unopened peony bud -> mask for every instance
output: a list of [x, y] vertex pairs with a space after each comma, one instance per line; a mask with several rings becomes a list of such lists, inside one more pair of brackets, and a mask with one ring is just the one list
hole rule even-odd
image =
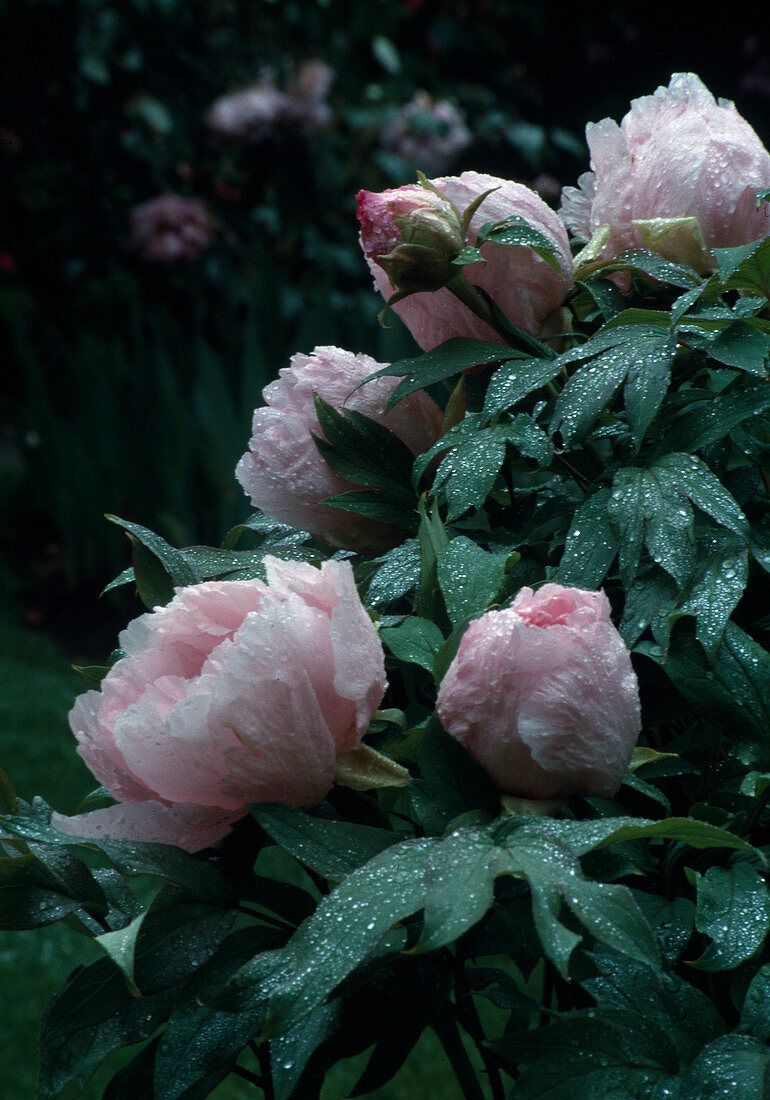
[[328, 545], [357, 550], [383, 550], [405, 537], [394, 529], [322, 503], [326, 499], [356, 487], [339, 477], [321, 456], [312, 436], [323, 437], [314, 402], [316, 394], [337, 410], [352, 409], [392, 430], [416, 456], [429, 448], [438, 437], [443, 419], [440, 409], [423, 390], [407, 396], [388, 413], [386, 407], [399, 379], [384, 376], [355, 389], [363, 380], [384, 366], [369, 357], [334, 347], [317, 347], [310, 355], [298, 354], [263, 391], [264, 406], [255, 410], [249, 447], [236, 467], [236, 476], [254, 506], [273, 518], [309, 532]]
[[536, 592], [524, 587], [508, 609], [489, 612], [470, 624], [442, 683], [436, 709], [448, 732], [459, 740], [484, 767], [502, 793], [528, 799], [547, 799], [575, 794], [609, 797], [617, 790], [626, 771], [640, 731], [640, 706], [637, 682], [625, 644], [611, 622], [609, 603], [604, 594], [548, 584]]
[[172, 193], [165, 193], [134, 208], [131, 212], [130, 247], [152, 262], [163, 264], [195, 260], [207, 250], [213, 241], [216, 230], [215, 222], [200, 199], [183, 197]]
[[358, 216], [361, 226], [361, 241], [367, 258], [384, 270], [395, 288], [410, 292], [436, 290], [444, 286], [458, 271], [452, 264], [464, 245], [464, 235], [458, 214], [453, 205], [429, 189], [415, 184], [378, 193], [362, 191], [358, 194]]
[[[535, 337], [548, 317], [561, 306], [574, 283], [574, 267], [564, 224], [555, 212], [533, 191], [523, 185], [472, 171], [456, 177], [442, 177], [429, 181], [450, 208], [463, 213], [486, 194], [470, 220], [467, 244], [473, 245], [482, 226], [514, 216], [521, 217], [551, 242], [558, 260], [558, 272], [528, 246], [507, 246], [488, 241], [480, 247], [484, 262], [451, 269], [462, 272], [469, 283], [486, 291], [514, 326]], [[431, 292], [415, 293], [392, 306], [422, 348], [428, 350], [453, 337], [467, 337], [500, 344], [502, 336], [443, 285]], [[362, 224], [361, 243], [377, 287], [387, 302], [395, 292], [394, 283], [375, 256], [388, 253], [393, 236], [392, 197], [404, 191], [408, 197], [416, 190], [431, 194], [429, 190], [412, 185], [375, 196], [363, 191], [364, 204], [359, 197], [359, 218]]]
[[704, 272], [716, 267], [712, 249], [747, 244], [768, 234], [770, 227], [764, 211], [756, 208], [756, 191], [770, 187], [770, 156], [751, 127], [728, 101], [715, 99], [697, 76], [691, 73], [674, 73], [668, 87], [659, 87], [654, 94], [635, 100], [620, 125], [608, 118], [586, 128], [592, 170], [580, 177], [577, 188], [565, 187], [560, 211], [569, 229], [587, 241], [607, 226], [600, 254], [609, 258], [629, 248], [646, 247]]
[[82, 756], [97, 778], [119, 802], [115, 806], [74, 817], [54, 816], [53, 825], [70, 835], [168, 843], [194, 852], [224, 837], [252, 803], [272, 800], [307, 807], [323, 799], [333, 784], [338, 755], [357, 749], [386, 688], [382, 646], [357, 593], [351, 567], [347, 562], [326, 562], [321, 569], [266, 557], [268, 584], [256, 580], [211, 582], [179, 589], [170, 603], [138, 618], [119, 637], [124, 656], [110, 669], [99, 691], [89, 691], [78, 699], [69, 717]]

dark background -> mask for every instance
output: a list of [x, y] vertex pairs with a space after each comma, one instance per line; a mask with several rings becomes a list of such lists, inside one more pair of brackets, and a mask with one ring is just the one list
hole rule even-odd
[[[126, 539], [102, 517], [108, 511], [157, 530], [175, 544], [216, 543], [249, 509], [232, 471], [248, 440], [250, 416], [265, 383], [297, 352], [328, 342], [391, 360], [414, 349], [404, 330], [382, 331], [375, 318], [380, 307], [358, 249], [355, 193], [411, 182], [418, 167], [382, 147], [381, 133], [388, 120], [420, 88], [461, 108], [475, 139], [444, 171], [472, 168], [536, 185], [548, 202], [588, 167], [583, 132], [586, 121], [625, 114], [631, 98], [651, 92], [675, 71], [695, 70], [716, 96], [730, 97], [766, 141], [770, 132], [770, 53], [760, 8], [743, 7], [715, 26], [694, 5], [594, 7], [450, 0], [282, 0], [8, 0], [0, 5], [0, 165], [3, 199], [0, 226], [0, 335], [10, 364], [0, 398], [0, 554], [14, 576], [27, 622], [55, 634], [68, 651], [98, 650], [133, 606], [118, 597], [95, 601], [102, 586], [128, 563]], [[216, 145], [202, 123], [205, 110], [217, 96], [252, 83], [270, 66], [280, 83], [307, 59], [321, 59], [334, 70], [328, 126], [309, 135], [277, 131], [257, 144]], [[166, 190], [203, 200], [218, 226], [214, 243], [198, 260], [170, 265], [151, 264], [128, 246], [131, 208]]]

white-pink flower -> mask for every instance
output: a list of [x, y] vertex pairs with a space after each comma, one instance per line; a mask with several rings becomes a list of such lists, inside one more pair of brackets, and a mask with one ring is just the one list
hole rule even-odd
[[216, 225], [201, 199], [187, 198], [167, 192], [133, 208], [131, 214], [130, 247], [141, 254], [149, 261], [162, 264], [195, 260], [212, 244], [216, 231]]
[[382, 132], [382, 143], [384, 147], [409, 161], [418, 169], [427, 173], [442, 172], [457, 155], [471, 144], [473, 137], [466, 124], [464, 116], [454, 104], [447, 100], [434, 100], [427, 92], [420, 90], [392, 117]]
[[254, 411], [250, 446], [237, 465], [236, 476], [253, 505], [272, 518], [307, 531], [325, 543], [351, 549], [382, 549], [400, 540], [394, 529], [322, 503], [325, 499], [355, 488], [336, 474], [320, 454], [312, 436], [323, 436], [313, 400], [317, 395], [337, 410], [350, 409], [361, 413], [392, 431], [416, 456], [429, 448], [438, 436], [443, 421], [441, 410], [423, 390], [408, 396], [387, 413], [386, 406], [399, 379], [383, 376], [355, 389], [363, 380], [385, 366], [368, 356], [333, 347], [318, 347], [310, 354], [298, 354], [263, 391], [265, 405]]
[[[461, 213], [484, 192], [490, 191], [470, 221], [468, 244], [474, 244], [479, 230], [487, 223], [500, 221], [512, 215], [522, 217], [552, 243], [558, 259], [558, 272], [527, 246], [506, 246], [487, 241], [480, 249], [485, 261], [460, 268], [469, 282], [485, 290], [514, 325], [532, 335], [538, 335], [545, 321], [563, 302], [574, 283], [574, 267], [564, 224], [554, 211], [533, 191], [522, 184], [475, 172], [465, 172], [456, 177], [441, 177], [430, 181], [440, 195]], [[453, 337], [466, 337], [498, 343], [502, 342], [500, 335], [444, 287], [435, 291], [412, 294], [393, 307], [421, 347], [427, 350]], [[362, 244], [376, 287], [387, 301], [395, 291], [387, 274], [373, 258], [370, 243], [376, 233], [371, 220]], [[413, 192], [414, 184], [397, 190]], [[390, 204], [396, 191], [389, 191]]]
[[268, 136], [279, 122], [286, 107], [286, 95], [276, 87], [272, 74], [265, 74], [258, 82], [244, 89], [226, 94], [216, 99], [206, 111], [203, 121], [212, 136], [220, 141], [251, 143], [258, 143]]
[[327, 562], [320, 568], [266, 557], [267, 580], [211, 582], [179, 589], [170, 603], [134, 620], [119, 638], [125, 654], [109, 671], [99, 690], [80, 695], [69, 717], [80, 754], [97, 778], [119, 802], [116, 806], [73, 817], [54, 816], [54, 826], [72, 835], [161, 842], [196, 851], [225, 836], [251, 803], [270, 800], [308, 807], [323, 799], [333, 784], [336, 754], [356, 749], [386, 688], [382, 646], [357, 593], [349, 562]]
[[609, 797], [618, 789], [627, 768], [640, 731], [640, 705], [637, 681], [627, 648], [611, 621], [606, 595], [548, 583], [536, 592], [524, 587], [508, 609], [488, 612], [470, 624], [441, 685], [436, 710], [446, 728], [481, 763], [502, 793], [539, 800], [576, 794]]
[[560, 212], [570, 230], [587, 241], [605, 225], [610, 233], [600, 254], [609, 257], [633, 247], [650, 247], [672, 260], [687, 263], [703, 272], [715, 266], [711, 249], [745, 244], [770, 234], [770, 224], [764, 210], [756, 210], [756, 192], [770, 186], [770, 156], [755, 132], [728, 100], [716, 100], [697, 76], [691, 73], [674, 73], [668, 87], [659, 87], [654, 94], [635, 99], [620, 125], [608, 118], [586, 127], [592, 170], [580, 177], [577, 188], [564, 188]]

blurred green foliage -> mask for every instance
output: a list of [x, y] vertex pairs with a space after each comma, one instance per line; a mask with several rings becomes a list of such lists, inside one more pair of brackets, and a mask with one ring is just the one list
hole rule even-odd
[[[108, 509], [159, 530], [174, 542], [218, 541], [247, 505], [231, 476], [248, 437], [250, 415], [262, 388], [294, 352], [329, 343], [395, 360], [414, 347], [401, 327], [384, 333], [357, 242], [355, 192], [408, 183], [420, 166], [383, 145], [383, 129], [420, 88], [462, 110], [474, 140], [443, 169], [454, 173], [470, 168], [538, 185], [551, 200], [588, 165], [581, 131], [586, 119], [623, 114], [629, 99], [667, 81], [672, 69], [695, 68], [717, 94], [743, 96], [741, 107], [766, 108], [767, 58], [738, 19], [721, 28], [718, 51], [701, 17], [694, 24], [687, 4], [671, 13], [664, 36], [653, 14], [602, 9], [571, 22], [557, 5], [489, 0], [3, 0], [0, 4], [0, 171], [4, 178], [0, 234], [0, 333], [16, 365], [0, 398], [1, 442], [26, 478], [9, 517], [23, 544], [57, 542], [70, 585], [98, 586], [125, 562], [125, 546], [100, 518]], [[328, 124], [312, 133], [278, 127], [258, 143], [216, 143], [203, 122], [210, 103], [271, 73], [280, 87], [308, 60], [320, 60], [332, 70]], [[134, 207], [166, 191], [203, 200], [217, 227], [215, 243], [198, 261], [154, 266], [130, 249], [130, 214]]]

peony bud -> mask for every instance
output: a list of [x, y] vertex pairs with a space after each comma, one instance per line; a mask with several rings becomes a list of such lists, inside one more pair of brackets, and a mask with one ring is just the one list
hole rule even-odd
[[169, 843], [194, 852], [224, 837], [250, 804], [270, 800], [308, 807], [323, 799], [333, 784], [337, 755], [357, 748], [386, 689], [382, 646], [357, 593], [349, 562], [326, 562], [321, 569], [266, 557], [268, 584], [256, 580], [211, 582], [179, 589], [170, 603], [134, 620], [119, 637], [125, 655], [111, 668], [98, 691], [89, 691], [78, 699], [69, 717], [82, 758], [119, 804], [75, 817], [56, 815], [52, 824], [70, 835]]
[[378, 193], [362, 191], [358, 194], [358, 217], [361, 224], [361, 241], [367, 258], [385, 271], [394, 287], [407, 292], [436, 290], [444, 286], [457, 272], [452, 263], [464, 246], [464, 234], [457, 212], [451, 204], [429, 189], [417, 184]]
[[[522, 217], [553, 244], [560, 268], [558, 272], [529, 247], [500, 245], [489, 240], [481, 246], [482, 263], [450, 268], [456, 272], [460, 270], [469, 282], [487, 292], [513, 325], [536, 337], [549, 316], [560, 307], [573, 285], [574, 268], [565, 227], [555, 212], [533, 191], [523, 185], [474, 172], [466, 172], [459, 176], [436, 178], [430, 182], [451, 209], [464, 211], [488, 192], [469, 222], [468, 244], [474, 245], [478, 231], [488, 222], [498, 222], [512, 215]], [[453, 337], [467, 337], [500, 344], [502, 336], [435, 279], [432, 293], [415, 293], [392, 306], [422, 348], [428, 350]], [[363, 191], [365, 205], [359, 196], [359, 218], [362, 224], [361, 243], [378, 289], [387, 301], [394, 293], [393, 281], [375, 257], [393, 248], [392, 196], [402, 192], [427, 191], [412, 185], [375, 196]], [[452, 264], [444, 255], [444, 264]]]
[[590, 592], [550, 583], [535, 592], [523, 587], [509, 609], [488, 612], [470, 624], [441, 685], [436, 710], [449, 733], [458, 739], [484, 767], [502, 793], [528, 799], [546, 799], [574, 794], [609, 797], [617, 790], [628, 767], [640, 729], [640, 707], [637, 681], [626, 646], [611, 621], [609, 603], [603, 592]]
[[309, 532], [328, 545], [357, 549], [383, 550], [404, 538], [394, 529], [322, 503], [327, 498], [355, 488], [333, 471], [318, 451], [313, 436], [323, 436], [315, 408], [316, 394], [339, 411], [346, 409], [358, 411], [394, 432], [416, 456], [429, 448], [438, 437], [443, 419], [440, 409], [423, 390], [407, 396], [388, 413], [385, 407], [399, 379], [383, 376], [355, 389], [363, 380], [384, 366], [367, 356], [332, 347], [318, 347], [310, 355], [298, 354], [263, 391], [265, 406], [255, 410], [249, 449], [238, 463], [235, 475], [254, 505], [273, 518]]
[[770, 156], [749, 124], [740, 116], [731, 102], [715, 99], [697, 76], [691, 73], [674, 73], [668, 87], [659, 87], [654, 94], [635, 100], [620, 125], [608, 118], [586, 127], [592, 170], [579, 178], [578, 187], [563, 189], [561, 213], [568, 227], [587, 242], [604, 227], [609, 228], [600, 255], [609, 258], [629, 248], [645, 247], [704, 272], [716, 267], [712, 249], [746, 244], [768, 234], [770, 226], [764, 212], [756, 208], [756, 191], [770, 186]]

